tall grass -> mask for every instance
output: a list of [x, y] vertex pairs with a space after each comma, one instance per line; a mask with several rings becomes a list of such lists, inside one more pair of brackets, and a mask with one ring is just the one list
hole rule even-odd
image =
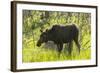
[[30, 42], [28, 46], [29, 47], [23, 47], [23, 52], [22, 50], [23, 56], [22, 55], [23, 59], [23, 62], [38, 62], [53, 61], [57, 61], [72, 60], [84, 60], [92, 58], [91, 57], [91, 50], [89, 49], [81, 49], [80, 54], [78, 52], [77, 47], [73, 47], [72, 55], [70, 57], [66, 48], [63, 49], [60, 55], [60, 57], [58, 57], [58, 52], [57, 51], [53, 49], [49, 49], [41, 47], [37, 47], [35, 44], [35, 49], [33, 43], [34, 42]]

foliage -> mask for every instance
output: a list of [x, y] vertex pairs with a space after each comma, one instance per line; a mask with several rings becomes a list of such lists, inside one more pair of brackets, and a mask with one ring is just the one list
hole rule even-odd
[[[46, 11], [30, 10], [23, 10], [23, 43], [22, 41], [23, 45], [23, 55], [22, 53], [23, 57], [23, 62], [36, 62], [47, 61], [51, 61], [68, 60], [75, 60], [90, 59], [91, 57], [91, 15], [90, 13], [70, 12], [51, 11]], [[79, 27], [80, 33], [80, 38], [79, 42], [81, 43], [81, 51], [79, 56], [77, 49], [74, 42], [73, 47], [72, 56], [68, 56], [68, 53], [66, 45], [64, 45], [64, 48], [61, 54], [60, 58], [58, 58], [57, 53], [58, 53], [53, 47], [52, 49], [48, 47], [49, 48], [42, 47], [46, 45], [44, 43], [41, 47], [37, 47], [36, 45], [37, 41], [38, 40], [41, 33], [40, 30], [43, 29], [41, 30], [49, 29], [54, 25], [58, 24], [59, 25], [67, 25], [72, 23], [74, 23]]]

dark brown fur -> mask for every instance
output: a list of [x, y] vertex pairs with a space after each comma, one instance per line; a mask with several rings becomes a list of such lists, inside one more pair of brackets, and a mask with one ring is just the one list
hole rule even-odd
[[37, 43], [37, 46], [41, 46], [42, 43], [45, 43], [49, 41], [52, 41], [57, 45], [59, 54], [60, 54], [63, 48], [63, 44], [66, 43], [70, 44], [69, 45], [69, 53], [70, 55], [72, 51], [71, 46], [72, 40], [73, 42], [73, 39], [76, 44], [78, 48], [78, 49], [80, 53], [80, 45], [78, 41], [79, 31], [79, 30], [76, 26], [75, 24], [71, 24], [73, 25], [62, 26], [58, 25], [54, 25], [51, 29], [44, 31], [46, 32], [42, 32], [41, 36], [40, 34], [40, 38]]

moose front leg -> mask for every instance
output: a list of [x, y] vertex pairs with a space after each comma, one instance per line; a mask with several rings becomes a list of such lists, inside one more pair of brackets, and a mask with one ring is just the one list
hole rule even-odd
[[63, 44], [57, 44], [58, 52], [58, 56], [59, 58], [63, 47]]

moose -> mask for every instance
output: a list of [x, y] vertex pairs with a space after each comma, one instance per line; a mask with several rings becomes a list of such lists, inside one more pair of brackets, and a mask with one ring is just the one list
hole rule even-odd
[[48, 41], [52, 41], [57, 45], [57, 49], [59, 54], [59, 56], [63, 48], [63, 45], [64, 43], [69, 45], [68, 53], [71, 55], [72, 50], [71, 46], [73, 45], [71, 45], [73, 40], [76, 44], [78, 48], [79, 54], [80, 52], [80, 45], [78, 39], [79, 34], [79, 30], [75, 24], [70, 24], [72, 25], [61, 26], [63, 25], [53, 25], [51, 29], [46, 29], [46, 31], [45, 32], [41, 31], [41, 34], [39, 39], [37, 43], [37, 46], [40, 47], [42, 43], [47, 43]]

